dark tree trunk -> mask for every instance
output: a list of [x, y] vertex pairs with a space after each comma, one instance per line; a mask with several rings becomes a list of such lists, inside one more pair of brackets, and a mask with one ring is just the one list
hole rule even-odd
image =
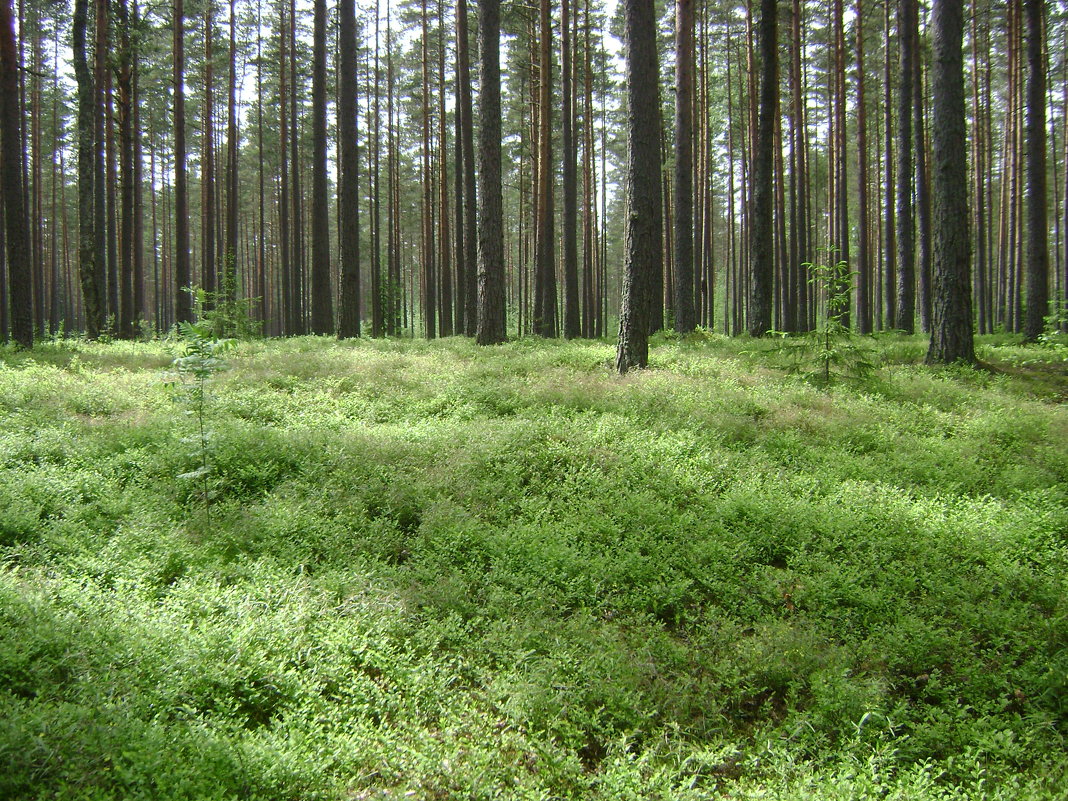
[[117, 325], [119, 338], [134, 338], [135, 330], [133, 270], [134, 218], [134, 202], [132, 98], [132, 49], [129, 10], [126, 0], [119, 0], [114, 5], [117, 15], [119, 37], [116, 72], [118, 96], [118, 119], [120, 154], [121, 208], [118, 270], [120, 293]]
[[421, 221], [422, 225], [423, 307], [425, 337], [432, 340], [437, 334], [436, 312], [437, 308], [437, 282], [434, 257], [433, 194], [432, 187], [433, 181], [431, 148], [430, 89], [427, 1], [421, 1], [422, 119], [422, 198]]
[[[101, 272], [100, 300], [102, 320], [116, 311], [114, 304], [108, 305], [111, 298], [109, 283], [107, 236], [108, 232], [106, 191], [108, 186], [106, 157], [107, 153], [105, 133], [108, 116], [106, 112], [105, 96], [108, 77], [107, 61], [108, 45], [108, 3], [104, 0], [95, 0], [94, 100], [93, 104], [94, 152], [93, 184], [94, 240], [95, 259]], [[101, 330], [106, 326], [102, 321]]]
[[761, 16], [759, 26], [760, 76], [759, 111], [752, 169], [752, 210], [749, 234], [751, 269], [750, 305], [748, 330], [751, 336], [761, 337], [772, 328], [773, 252], [773, 164], [774, 122], [778, 92], [777, 69], [777, 7], [774, 0], [761, 0]]
[[147, 321], [147, 316], [144, 261], [144, 236], [143, 161], [140, 80], [141, 19], [137, 0], [133, 0], [131, 7], [131, 21], [133, 26], [131, 58], [131, 80], [132, 130], [131, 134], [133, 198], [134, 213], [131, 249], [133, 280], [133, 320]]
[[864, 35], [862, 0], [857, 0], [856, 5], [857, 92], [857, 126], [859, 157], [858, 198], [859, 226], [856, 293], [857, 329], [860, 334], [870, 334], [872, 330], [871, 307], [871, 273], [869, 238], [868, 175], [867, 135], [865, 100]]
[[884, 84], [883, 88], [884, 122], [885, 182], [884, 204], [885, 214], [884, 229], [885, 233], [884, 242], [885, 267], [883, 276], [884, 328], [890, 329], [895, 327], [897, 322], [897, 261], [894, 170], [892, 100], [892, 77], [890, 9], [891, 0], [884, 0]]
[[534, 311], [533, 316], [533, 333], [545, 337], [555, 337], [557, 333], [556, 304], [554, 206], [554, 176], [552, 146], [552, 79], [551, 0], [541, 0], [539, 16], [539, 92], [538, 185], [539, 192], [536, 242]]
[[338, 179], [340, 274], [340, 299], [338, 313], [338, 336], [342, 338], [358, 337], [360, 333], [359, 215], [357, 100], [356, 25], [354, 0], [339, 0], [339, 50], [340, 68], [338, 78], [338, 135], [339, 175]]
[[173, 26], [174, 151], [175, 184], [174, 188], [175, 216], [175, 255], [173, 271], [175, 323], [192, 321], [192, 308], [191, 297], [186, 290], [191, 282], [186, 156], [184, 75], [184, 0], [175, 0]]
[[647, 367], [648, 361], [648, 334], [652, 303], [661, 301], [650, 296], [654, 273], [660, 269], [663, 252], [662, 243], [661, 154], [660, 150], [661, 118], [658, 97], [658, 62], [654, 0], [624, 0], [624, 38], [626, 49], [626, 80], [628, 155], [626, 172], [627, 212], [625, 256], [616, 368], [622, 374], [631, 369]]
[[239, 139], [236, 99], [237, 84], [236, 65], [236, 29], [235, 0], [230, 0], [228, 85], [226, 191], [227, 199], [224, 262], [222, 266], [223, 276], [221, 289], [228, 301], [233, 302], [237, 296], [237, 263], [239, 232], [239, 218], [238, 161]]
[[934, 55], [932, 79], [933, 103], [932, 137], [933, 153], [933, 230], [934, 264], [933, 323], [930, 347], [927, 357], [929, 363], [975, 362], [972, 325], [967, 196], [967, 154], [963, 144], [966, 140], [962, 42], [963, 38], [963, 0], [934, 0], [933, 43]]
[[289, 0], [289, 76], [290, 80], [289, 105], [289, 115], [290, 131], [289, 136], [291, 189], [290, 242], [291, 246], [290, 263], [292, 290], [291, 333], [302, 334], [307, 333], [304, 257], [303, 197], [301, 188], [300, 123], [298, 112], [299, 94], [297, 60], [297, 19], [296, 0]]
[[208, 0], [204, 9], [204, 34], [205, 40], [203, 129], [201, 179], [202, 226], [201, 235], [201, 284], [203, 289], [210, 293], [218, 291], [216, 260], [216, 211], [214, 117], [214, 53], [214, 0]]
[[913, 73], [915, 69], [914, 36], [917, 0], [899, 0], [897, 21], [900, 57], [900, 66], [898, 104], [897, 216], [898, 279], [895, 327], [908, 333], [913, 333], [915, 322], [915, 264], [912, 192], [913, 150], [912, 124], [913, 100]]
[[32, 275], [28, 220], [26, 214], [22, 164], [23, 160], [20, 125], [19, 90], [19, 60], [15, 42], [14, 18], [11, 0], [1, 0], [0, 5], [0, 155], [4, 218], [4, 235], [8, 276], [12, 337], [20, 347], [31, 348], [33, 344], [33, 298]]
[[676, 154], [674, 184], [675, 225], [674, 232], [675, 278], [674, 282], [675, 330], [680, 333], [688, 333], [695, 328], [694, 291], [694, 222], [693, 199], [693, 114], [694, 92], [693, 78], [694, 60], [694, 13], [693, 0], [676, 0], [676, 83], [675, 112]]
[[506, 339], [502, 185], [501, 180], [501, 117], [499, 47], [500, 35], [500, 0], [481, 0], [479, 4], [480, 111], [478, 189], [478, 284], [476, 341], [482, 345], [502, 343]]
[[[476, 178], [474, 156], [473, 122], [467, 5], [466, 0], [457, 0], [457, 56], [459, 88], [460, 143], [462, 160], [463, 206], [462, 213], [464, 238], [463, 273], [464, 332], [469, 336], [475, 336], [477, 324], [477, 241]], [[462, 215], [458, 208], [457, 215]]]
[[286, 4], [282, 3], [279, 10], [279, 52], [280, 56], [279, 75], [279, 158], [280, 164], [278, 217], [279, 221], [279, 238], [281, 329], [283, 334], [292, 335], [298, 332], [297, 307], [295, 299], [294, 274], [290, 236], [289, 151], [288, 143], [290, 131], [288, 119], [287, 68], [287, 57], [288, 35], [286, 25]]
[[918, 247], [919, 311], [921, 330], [928, 333], [931, 329], [931, 218], [930, 183], [926, 137], [925, 104], [923, 72], [923, 50], [921, 46], [919, 23], [916, 19], [913, 30], [914, 39], [913, 52], [915, 67], [913, 71], [914, 146], [915, 164], [916, 235]]
[[74, 8], [72, 38], [75, 71], [78, 88], [78, 186], [79, 208], [79, 273], [87, 337], [94, 339], [103, 332], [105, 325], [105, 281], [103, 260], [97, 258], [95, 201], [96, 161], [96, 109], [97, 101], [96, 86], [87, 58], [88, 0], [77, 0]]
[[1048, 282], [1049, 268], [1045, 110], [1046, 103], [1045, 68], [1043, 49], [1045, 26], [1043, 0], [1025, 0], [1028, 69], [1026, 133], [1027, 143], [1027, 217], [1028, 223], [1027, 242], [1026, 299], [1025, 317], [1023, 332], [1026, 340], [1033, 341], [1042, 333], [1049, 300]]
[[322, 335], [334, 333], [330, 271], [330, 260], [327, 164], [326, 62], [326, 0], [314, 0], [312, 95], [313, 135], [312, 202], [311, 326], [313, 333]]
[[574, 135], [575, 108], [573, 79], [574, 73], [574, 44], [571, 33], [571, 11], [569, 0], [562, 0], [561, 11], [562, 71], [562, 138], [563, 160], [563, 224], [564, 337], [570, 339], [581, 336], [577, 241], [578, 209], [577, 186], [577, 146]]

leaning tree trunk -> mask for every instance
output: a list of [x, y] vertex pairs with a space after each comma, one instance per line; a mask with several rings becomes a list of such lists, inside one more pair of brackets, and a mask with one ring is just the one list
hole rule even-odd
[[761, 17], [759, 25], [759, 43], [761, 70], [758, 119], [752, 171], [752, 210], [749, 233], [751, 273], [749, 322], [748, 329], [751, 336], [761, 337], [772, 328], [773, 237], [773, 164], [774, 122], [778, 89], [777, 74], [777, 7], [774, 0], [761, 0]]
[[658, 65], [654, 0], [624, 0], [624, 32], [627, 51], [626, 66], [628, 142], [627, 179], [627, 220], [621, 314], [616, 361], [617, 370], [622, 374], [633, 368], [645, 368], [648, 362], [648, 336], [654, 272], [661, 269], [662, 249], [662, 208], [660, 154], [660, 108], [658, 100]]
[[966, 140], [962, 42], [963, 38], [963, 0], [936, 0], [933, 13], [932, 136], [933, 261], [934, 270], [932, 336], [927, 358], [928, 363], [975, 362], [972, 323], [967, 193], [962, 190], [967, 186], [967, 154], [963, 144]]
[[478, 280], [476, 341], [482, 345], [501, 343], [506, 339], [504, 275], [503, 209], [501, 175], [501, 117], [499, 47], [500, 33], [500, 0], [482, 0], [479, 4], [480, 110], [478, 189]]

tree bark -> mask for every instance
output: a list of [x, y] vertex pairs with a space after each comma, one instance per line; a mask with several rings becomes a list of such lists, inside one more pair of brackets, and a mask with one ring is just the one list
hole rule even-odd
[[103, 332], [105, 325], [105, 295], [104, 262], [97, 259], [95, 199], [96, 163], [96, 111], [97, 97], [94, 79], [89, 67], [87, 54], [88, 0], [75, 0], [72, 30], [72, 45], [78, 93], [78, 187], [79, 209], [79, 273], [86, 332], [89, 339], [95, 339]]
[[338, 140], [339, 174], [338, 178], [340, 275], [340, 299], [338, 313], [338, 338], [358, 337], [360, 333], [359, 219], [358, 214], [359, 197], [358, 174], [359, 167], [357, 135], [356, 18], [354, 0], [339, 0], [339, 54], [340, 66], [338, 78]]
[[1045, 33], [1044, 0], [1024, 0], [1027, 30], [1027, 53], [1028, 65], [1026, 135], [1027, 139], [1027, 253], [1025, 318], [1022, 332], [1028, 341], [1035, 341], [1044, 330], [1044, 318], [1048, 314], [1049, 294], [1048, 286], [1049, 266], [1048, 218], [1045, 109], [1046, 105], [1045, 70], [1043, 43]]
[[934, 263], [933, 328], [927, 363], [975, 362], [972, 325], [967, 196], [963, 189], [967, 184], [966, 134], [962, 44], [963, 38], [963, 0], [935, 0], [933, 26], [934, 61], [932, 79], [933, 101], [932, 141], [933, 149], [933, 229]]
[[759, 110], [752, 171], [752, 210], [749, 234], [751, 269], [751, 284], [748, 329], [751, 336], [761, 337], [772, 328], [773, 252], [773, 164], [774, 122], [778, 92], [777, 69], [777, 6], [774, 0], [761, 0], [761, 16], [759, 26], [760, 75]]
[[696, 325], [694, 303], [694, 234], [693, 185], [693, 120], [694, 88], [693, 81], [694, 59], [694, 13], [693, 0], [676, 0], [675, 48], [676, 52], [675, 111], [676, 153], [674, 184], [675, 225], [674, 230], [675, 278], [674, 284], [675, 330], [679, 333], [690, 333]]
[[533, 333], [545, 337], [555, 337], [557, 333], [556, 304], [554, 206], [554, 175], [552, 147], [552, 63], [551, 0], [540, 0], [539, 27], [539, 88], [538, 187], [539, 193], [536, 243]]
[[898, 278], [895, 327], [910, 334], [914, 332], [915, 302], [915, 263], [912, 195], [913, 145], [912, 131], [914, 51], [915, 37], [913, 36], [916, 0], [899, 0], [897, 18], [900, 58], [900, 67], [898, 99], [897, 205], [896, 210], [897, 220]]
[[478, 189], [478, 284], [476, 341], [481, 345], [497, 344], [506, 340], [504, 276], [503, 211], [501, 176], [501, 117], [499, 47], [500, 37], [500, 0], [479, 0], [480, 113]]
[[312, 333], [322, 335], [334, 333], [331, 284], [330, 277], [329, 208], [327, 169], [326, 59], [326, 0], [315, 0], [313, 8], [313, 53], [312, 92], [313, 134], [312, 207], [311, 321]]
[[14, 342], [25, 349], [33, 346], [33, 291], [28, 219], [26, 213], [23, 179], [23, 157], [20, 126], [19, 89], [19, 60], [15, 42], [13, 7], [10, 0], [1, 0], [0, 5], [0, 153], [2, 190], [4, 211], [4, 235], [6, 250], [12, 334]]
[[654, 272], [660, 269], [662, 254], [662, 222], [660, 140], [661, 123], [658, 96], [659, 78], [654, 0], [624, 0], [624, 38], [626, 49], [626, 80], [628, 155], [626, 171], [627, 219], [622, 299], [616, 360], [616, 368], [622, 375], [631, 369], [647, 367], [648, 361], [648, 339], [651, 304], [658, 301], [650, 296]]
[[561, 0], [562, 143], [563, 157], [563, 226], [564, 338], [571, 339], [581, 335], [577, 243], [578, 207], [577, 188], [577, 145], [574, 135], [575, 110], [573, 78], [574, 74], [574, 45], [571, 32], [571, 9], [569, 0]]

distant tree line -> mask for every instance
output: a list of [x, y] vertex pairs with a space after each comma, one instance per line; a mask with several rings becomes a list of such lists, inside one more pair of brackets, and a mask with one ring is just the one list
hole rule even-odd
[[[473, 336], [490, 343], [515, 335], [590, 337], [700, 327], [729, 334], [810, 331], [827, 309], [803, 265], [833, 256], [853, 272], [848, 323], [856, 332], [933, 330], [949, 310], [939, 292], [952, 285], [968, 332], [1010, 331], [1036, 338], [1068, 288], [1068, 4], [1027, 0], [921, 4], [916, 0], [799, 0], [737, 4], [709, 0], [623, 1], [610, 19], [601, 0], [540, 0], [536, 3], [390, 0], [172, 0], [173, 5], [116, 0], [0, 0], [2, 216], [0, 335], [28, 347], [35, 337], [68, 333], [127, 338], [164, 331], [194, 314], [191, 286], [207, 290], [207, 305], [244, 301], [267, 335]], [[943, 272], [949, 247], [958, 263], [952, 281]], [[638, 313], [620, 300], [646, 297]]]

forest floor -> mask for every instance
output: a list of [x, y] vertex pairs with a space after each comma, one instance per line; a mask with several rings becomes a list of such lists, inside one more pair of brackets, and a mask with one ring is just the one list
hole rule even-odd
[[776, 343], [699, 337], [655, 340], [649, 370], [617, 377], [611, 343], [519, 341], [482, 351], [466, 340], [337, 342], [320, 338], [244, 342], [225, 354], [229, 369], [209, 377], [202, 409], [194, 388], [168, 372], [182, 343], [43, 343], [31, 352], [0, 351], [0, 796], [21, 799], [816, 799], [1063, 799], [1068, 782], [1068, 360], [1064, 347], [1022, 347], [1010, 337], [980, 339], [981, 370], [925, 368], [919, 336], [869, 339], [871, 375], [821, 386], [785, 370]]

